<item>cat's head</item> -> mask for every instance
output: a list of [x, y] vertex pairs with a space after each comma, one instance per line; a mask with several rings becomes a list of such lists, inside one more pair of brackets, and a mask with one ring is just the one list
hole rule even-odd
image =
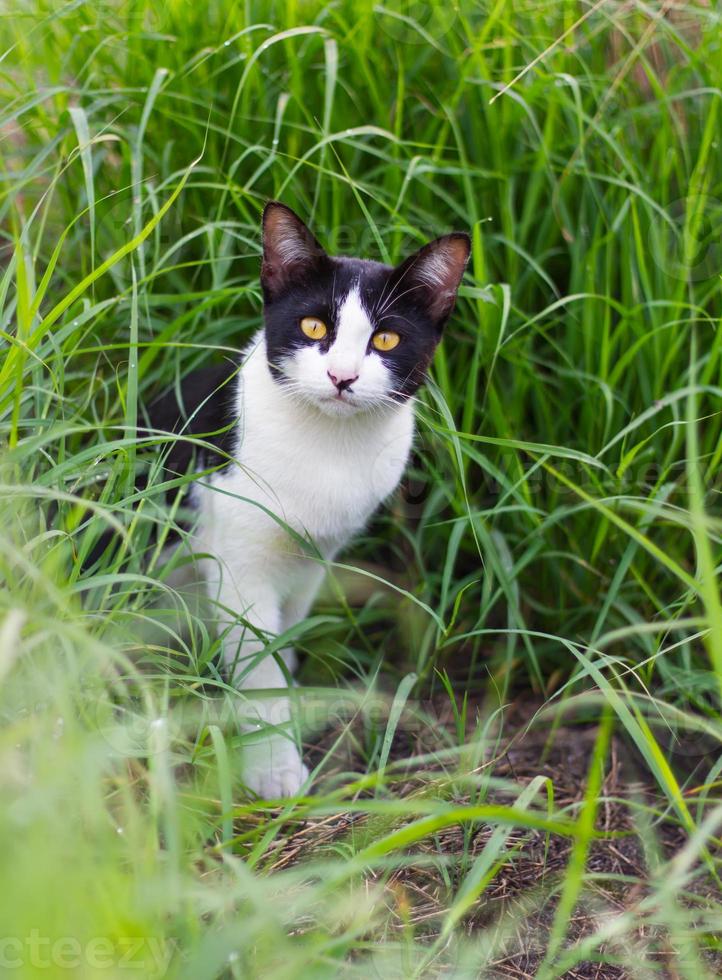
[[465, 233], [452, 233], [430, 242], [395, 267], [367, 260], [329, 256], [297, 215], [280, 202], [270, 202], [263, 212], [263, 256], [261, 278], [264, 297], [265, 334], [268, 363], [276, 382], [329, 415], [341, 416], [397, 404], [410, 398], [423, 382], [446, 321], [454, 306], [457, 290], [469, 256], [470, 240]]

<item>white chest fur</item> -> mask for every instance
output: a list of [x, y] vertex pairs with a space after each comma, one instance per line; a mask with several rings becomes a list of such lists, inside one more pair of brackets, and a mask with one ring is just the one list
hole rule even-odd
[[264, 547], [261, 537], [265, 532], [277, 539], [281, 530], [271, 514], [312, 540], [326, 557], [330, 557], [356, 532], [362, 528], [378, 505], [396, 488], [405, 467], [413, 438], [414, 420], [413, 405], [408, 402], [375, 412], [339, 417], [325, 415], [284, 390], [271, 376], [267, 364], [262, 334], [247, 355], [240, 376], [237, 399], [238, 425], [237, 461], [212, 480], [214, 489], [203, 490], [202, 511], [207, 512], [206, 530], [214, 540], [206, 543], [227, 549], [235, 536], [237, 547]]

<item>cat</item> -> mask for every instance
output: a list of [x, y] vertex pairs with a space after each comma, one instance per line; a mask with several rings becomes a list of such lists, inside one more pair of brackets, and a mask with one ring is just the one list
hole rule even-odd
[[244, 351], [239, 364], [230, 362], [191, 373], [178, 389], [167, 393], [150, 408], [149, 424], [153, 430], [201, 437], [216, 448], [199, 454], [190, 441], [180, 437], [172, 445], [165, 466], [175, 474], [216, 466], [212, 473], [192, 483], [188, 501], [197, 513], [193, 537], [208, 595], [221, 611], [217, 625], [223, 632], [223, 660], [228, 680], [240, 690], [276, 689], [273, 698], [249, 698], [245, 729], [262, 731], [244, 750], [244, 782], [249, 789], [266, 799], [297, 795], [310, 776], [290, 731], [290, 700], [282, 694], [295, 667], [294, 650], [263, 656], [268, 639], [306, 618], [324, 574], [324, 561], [332, 561], [400, 482], [411, 448], [414, 431], [414, 397], [424, 379], [452, 308], [471, 248], [468, 234], [455, 232], [429, 242], [396, 267], [364, 259], [329, 256], [299, 217], [288, 206], [273, 200], [263, 209], [261, 280], [265, 325]]

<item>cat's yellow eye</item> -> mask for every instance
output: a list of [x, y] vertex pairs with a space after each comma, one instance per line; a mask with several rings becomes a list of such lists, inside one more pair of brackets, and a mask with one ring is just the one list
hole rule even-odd
[[372, 343], [375, 349], [379, 351], [386, 352], [394, 349], [399, 343], [401, 338], [399, 334], [391, 331], [381, 331], [374, 334], [372, 338]]
[[305, 336], [312, 340], [319, 341], [326, 337], [328, 330], [324, 322], [316, 317], [303, 317], [300, 322], [300, 326], [301, 330]]

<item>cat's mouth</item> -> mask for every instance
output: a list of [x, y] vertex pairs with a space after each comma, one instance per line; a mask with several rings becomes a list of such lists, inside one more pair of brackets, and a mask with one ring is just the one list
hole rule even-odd
[[354, 395], [353, 391], [349, 389], [323, 395], [319, 399], [319, 407], [324, 411], [331, 414], [348, 414], [356, 412], [363, 406]]
[[350, 390], [346, 390], [340, 391], [322, 397], [322, 401], [334, 403], [342, 403], [350, 406], [354, 403], [353, 392]]

